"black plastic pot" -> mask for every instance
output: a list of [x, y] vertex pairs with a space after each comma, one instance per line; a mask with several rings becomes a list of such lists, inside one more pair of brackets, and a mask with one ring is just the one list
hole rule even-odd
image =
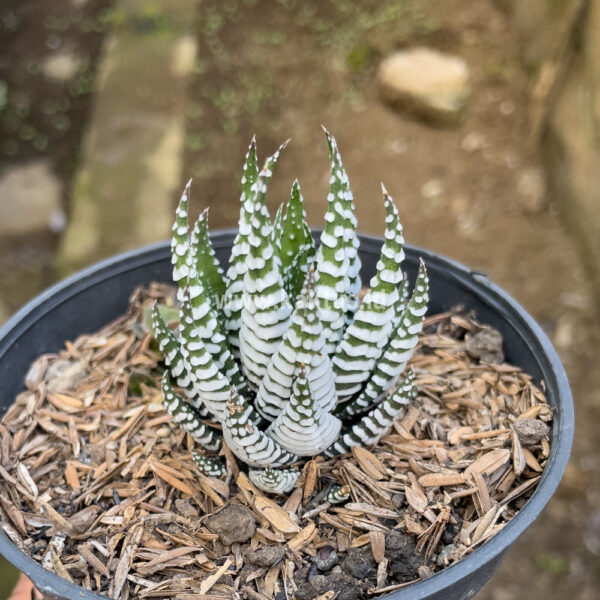
[[[461, 561], [430, 578], [389, 594], [385, 598], [397, 600], [462, 600], [471, 598], [482, 589], [496, 570], [510, 547], [539, 514], [558, 486], [569, 457], [574, 428], [573, 404], [566, 374], [551, 343], [533, 319], [519, 304], [482, 274], [425, 250], [408, 246], [405, 265], [410, 277], [414, 280], [419, 255], [425, 259], [431, 282], [431, 299], [429, 314], [445, 311], [458, 304], [474, 309], [480, 320], [498, 329], [503, 335], [507, 360], [521, 367], [535, 378], [536, 382], [545, 381], [548, 400], [555, 409], [551, 453], [537, 489], [519, 514], [494, 537]], [[65, 341], [98, 329], [125, 312], [130, 294], [137, 286], [155, 281], [170, 282], [170, 250], [166, 242], [117, 256], [84, 270], [40, 295], [21, 310], [0, 330], [0, 409], [3, 414], [21, 389], [30, 363], [40, 354], [58, 351]], [[5, 535], [0, 533], [0, 552], [12, 563], [31, 578], [37, 588], [49, 599], [102, 599], [106, 596], [88, 592], [48, 571], [19, 550]], [[382, 240], [369, 236], [361, 236], [360, 252], [363, 263], [363, 280], [373, 275]], [[234, 236], [234, 231], [218, 231], [212, 237], [217, 256], [226, 263]]]

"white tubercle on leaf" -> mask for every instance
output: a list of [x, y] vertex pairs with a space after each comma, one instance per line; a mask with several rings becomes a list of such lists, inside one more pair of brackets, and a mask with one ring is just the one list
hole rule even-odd
[[268, 366], [257, 393], [255, 404], [260, 413], [269, 420], [275, 419], [281, 412], [290, 398], [294, 377], [299, 365], [303, 362], [307, 367], [307, 374], [313, 397], [320, 406], [328, 412], [332, 411], [337, 402], [331, 361], [324, 349], [325, 344], [320, 319], [314, 279], [314, 272], [311, 268], [306, 278], [302, 292], [297, 301], [292, 317], [292, 321], [277, 351], [273, 356]]
[[221, 446], [221, 438], [217, 431], [209, 427], [203, 423], [199, 414], [185, 399], [174, 391], [167, 371], [163, 376], [161, 382], [161, 386], [163, 397], [163, 403], [169, 413], [173, 418], [174, 422], [182, 426], [192, 437], [196, 442], [208, 450], [213, 451], [219, 450]]
[[392, 329], [394, 313], [398, 306], [399, 294], [398, 287], [403, 278], [401, 264], [404, 258], [403, 246], [404, 240], [397, 210], [390, 196], [384, 191], [384, 201], [386, 209], [386, 224], [385, 241], [375, 275], [371, 280], [371, 288], [366, 294], [353, 322], [346, 330], [332, 360], [337, 394], [340, 402], [348, 400], [358, 392], [369, 377], [388, 342]]
[[415, 377], [411, 367], [406, 377], [389, 396], [356, 423], [325, 451], [326, 455], [331, 456], [348, 452], [352, 447], [365, 446], [377, 443], [387, 432], [396, 418], [400, 416], [416, 395], [414, 384]]
[[244, 279], [244, 287], [240, 334], [240, 356], [245, 376], [252, 386], [258, 388], [270, 362], [289, 326], [292, 308], [284, 288], [280, 270], [281, 264], [271, 242], [271, 225], [266, 207], [266, 184], [279, 155], [279, 151], [268, 159], [257, 180], [254, 201], [248, 204], [251, 228], [248, 238], [249, 248], [247, 259], [247, 269]]
[[188, 235], [189, 231], [189, 223], [188, 219], [189, 201], [191, 183], [191, 179], [187, 184], [181, 197], [176, 212], [176, 218], [172, 228], [171, 253], [171, 260], [173, 267], [172, 276], [174, 281], [178, 286], [178, 299], [180, 299], [187, 283], [188, 269], [188, 255], [190, 244]]
[[394, 385], [405, 368], [418, 342], [418, 337], [422, 330], [423, 323], [427, 309], [429, 284], [425, 264], [421, 261], [412, 296], [403, 312], [386, 348], [365, 388], [358, 397], [350, 402], [341, 409], [338, 415], [342, 418], [349, 417], [365, 411], [380, 399]]
[[264, 468], [268, 466], [277, 467], [288, 465], [296, 461], [297, 457], [283, 448], [270, 437], [263, 432], [254, 424], [255, 414], [251, 406], [239, 395], [233, 392], [227, 407], [227, 414], [223, 424], [223, 436], [228, 446], [235, 455], [251, 467]]
[[302, 365], [293, 385], [292, 394], [289, 401], [274, 423], [268, 428], [267, 433], [285, 449], [299, 456], [312, 456], [319, 453], [332, 444], [339, 434], [341, 427], [341, 421], [325, 410], [318, 404], [312, 396], [304, 365]]
[[293, 489], [300, 476], [300, 472], [292, 469], [280, 470], [275, 470], [268, 466], [265, 470], [250, 469], [248, 476], [252, 483], [261, 490], [267, 493], [280, 494], [287, 494]]

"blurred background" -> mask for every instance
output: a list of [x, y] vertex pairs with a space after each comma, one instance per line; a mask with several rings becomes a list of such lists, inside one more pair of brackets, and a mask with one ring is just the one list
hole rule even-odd
[[[432, 249], [491, 275], [535, 316], [553, 340], [567, 368], [575, 395], [578, 423], [572, 459], [558, 493], [543, 514], [511, 552], [497, 576], [481, 595], [481, 600], [600, 598], [600, 464], [598, 433], [600, 410], [600, 325], [597, 319], [600, 294], [600, 0], [281, 0], [1, 0], [0, 5], [0, 323], [46, 286], [79, 268], [111, 254], [168, 237], [174, 204], [186, 180], [193, 177], [192, 212], [209, 207], [212, 228], [236, 226], [242, 158], [254, 132], [262, 158], [291, 136], [269, 191], [271, 209], [287, 197], [294, 178], [299, 177], [310, 225], [320, 226], [325, 211], [329, 165], [321, 123], [336, 135], [355, 195], [360, 231], [382, 234], [384, 217], [379, 184], [382, 180], [399, 205], [408, 242]], [[0, 598], [6, 597], [16, 574], [3, 562]]]

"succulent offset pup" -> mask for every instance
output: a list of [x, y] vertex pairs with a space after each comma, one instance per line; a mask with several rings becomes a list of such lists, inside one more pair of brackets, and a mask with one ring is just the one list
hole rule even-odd
[[[295, 485], [301, 471], [288, 467], [305, 456], [346, 454], [352, 447], [376, 444], [416, 394], [412, 369], [404, 373], [422, 328], [428, 300], [428, 277], [422, 260], [412, 295], [401, 267], [404, 258], [402, 225], [392, 199], [383, 187], [386, 216], [385, 240], [374, 275], [361, 303], [358, 296], [362, 287], [353, 199], [335, 139], [325, 130], [331, 162], [330, 190], [324, 228], [317, 248], [306, 222], [299, 185], [295, 181], [284, 213], [282, 205], [271, 223], [266, 204], [266, 190], [284, 143], [258, 170], [255, 140], [251, 142], [244, 166], [239, 225], [226, 275], [218, 262], [209, 237], [206, 211], [201, 214], [190, 233], [188, 222], [189, 183], [177, 208], [172, 241], [173, 280], [177, 283], [180, 314], [178, 332], [169, 329], [157, 304], [152, 310], [152, 328], [168, 368], [162, 379], [163, 402], [172, 416], [207, 453], [219, 451], [223, 438], [232, 452], [249, 467], [250, 481], [267, 493], [288, 493]], [[194, 451], [194, 461], [207, 476], [220, 477], [225, 470], [218, 458]], [[338, 503], [348, 497], [348, 491], [339, 486], [330, 490], [329, 501]]]

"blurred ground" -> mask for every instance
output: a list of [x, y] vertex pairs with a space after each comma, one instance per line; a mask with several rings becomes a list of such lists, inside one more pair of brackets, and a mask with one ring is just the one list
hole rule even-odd
[[[282, 157], [269, 192], [271, 209], [286, 198], [294, 178], [299, 177], [311, 225], [320, 226], [325, 209], [329, 167], [321, 122], [336, 135], [354, 192], [361, 231], [382, 233], [384, 213], [378, 185], [382, 180], [399, 204], [407, 241], [433, 249], [485, 272], [517, 298], [538, 319], [556, 344], [570, 376], [576, 401], [578, 423], [573, 457], [561, 488], [540, 519], [514, 547], [497, 576], [479, 598], [483, 600], [540, 599], [590, 599], [600, 597], [600, 461], [596, 434], [600, 417], [600, 373], [596, 368], [600, 340], [595, 301], [589, 290], [572, 241], [562, 229], [561, 216], [547, 198], [537, 149], [528, 145], [530, 75], [521, 65], [517, 38], [491, 0], [391, 0], [385, 1], [205, 0], [199, 4], [197, 26], [199, 50], [189, 95], [182, 181], [193, 176], [193, 207], [196, 212], [209, 205], [211, 227], [234, 227], [237, 214], [241, 166], [247, 145], [254, 132], [263, 158], [289, 136], [293, 140]], [[465, 118], [457, 128], [429, 126], [382, 104], [378, 94], [375, 70], [380, 59], [397, 48], [427, 46], [462, 56], [470, 66], [473, 91]], [[25, 258], [18, 273], [0, 285], [0, 299], [11, 311], [52, 279], [50, 251], [40, 263], [33, 248], [40, 236], [21, 246]], [[2, 267], [14, 263], [0, 240]], [[8, 81], [12, 66], [5, 62], [0, 77]], [[51, 143], [42, 155], [55, 161]], [[68, 195], [69, 174], [61, 175], [58, 169]], [[98, 8], [100, 1], [80, 4]], [[10, 162], [31, 157], [17, 154]], [[76, 10], [72, 1], [67, 15]]]

